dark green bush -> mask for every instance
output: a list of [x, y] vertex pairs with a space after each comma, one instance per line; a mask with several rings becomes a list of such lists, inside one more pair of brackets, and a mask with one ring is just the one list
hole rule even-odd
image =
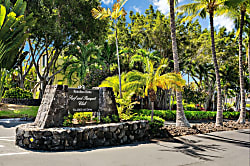
[[11, 98], [26, 99], [32, 99], [33, 97], [33, 95], [30, 91], [22, 89], [18, 87], [16, 88], [12, 88], [6, 91], [4, 94], [3, 98]]
[[142, 116], [135, 116], [130, 119], [131, 120], [145, 120], [149, 121], [150, 129], [151, 133], [154, 134], [158, 133], [161, 127], [162, 128], [164, 126], [164, 122], [165, 120], [157, 116], [154, 116], [153, 118], [153, 122], [151, 122], [151, 116], [146, 116], [140, 115]]
[[101, 120], [101, 122], [106, 123], [111, 123], [112, 121], [110, 117], [108, 116], [104, 117], [102, 117]]

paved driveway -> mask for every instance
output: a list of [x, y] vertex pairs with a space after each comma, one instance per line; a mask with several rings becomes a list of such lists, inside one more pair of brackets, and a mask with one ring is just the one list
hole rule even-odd
[[0, 122], [0, 166], [70, 166], [112, 166], [110, 165], [119, 166], [197, 166], [249, 166], [250, 154], [250, 129], [236, 131], [218, 132], [207, 134], [188, 136], [178, 137], [170, 141], [168, 140], [152, 140], [151, 142], [114, 147], [110, 147], [94, 149], [89, 149], [77, 151], [55, 152], [47, 152], [31, 151], [20, 148], [14, 145], [15, 125], [7, 125]]

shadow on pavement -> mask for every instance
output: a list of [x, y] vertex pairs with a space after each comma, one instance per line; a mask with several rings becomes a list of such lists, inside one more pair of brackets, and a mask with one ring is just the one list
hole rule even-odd
[[15, 127], [19, 125], [29, 123], [33, 123], [31, 122], [25, 121], [22, 121], [18, 122], [0, 122], [0, 126], [3, 126], [5, 128], [10, 128]]
[[205, 145], [200, 143], [203, 141], [196, 141], [179, 137], [175, 137], [177, 138], [173, 138], [170, 140], [160, 140], [160, 141], [177, 143], [182, 145], [176, 146], [168, 146], [164, 145], [159, 142], [157, 144], [163, 148], [159, 151], [177, 152], [182, 153], [189, 156], [203, 160], [208, 161], [212, 161], [211, 157], [212, 158], [221, 158], [221, 157], [213, 155], [202, 154], [205, 152], [210, 151], [225, 151], [225, 149], [219, 147], [221, 146], [219, 145], [214, 144], [210, 145]]
[[[197, 135], [195, 136], [200, 138], [207, 139], [208, 139], [221, 142], [226, 143], [228, 143], [233, 144], [238, 146], [250, 148], [250, 142], [236, 140], [234, 139], [224, 137], [211, 134], [205, 134], [203, 135]], [[249, 134], [249, 131], [239, 131], [240, 133]]]
[[242, 130], [240, 130], [237, 132], [250, 135], [250, 130], [246, 131]]
[[138, 142], [134, 143], [121, 145], [113, 146], [98, 147], [94, 148], [79, 149], [77, 150], [59, 150], [55, 151], [39, 150], [29, 149], [21, 147], [19, 148], [23, 149], [37, 153], [43, 152], [50, 153], [60, 153], [77, 152], [89, 152], [99, 150], [106, 150], [111, 149], [130, 147], [135, 147], [140, 145], [147, 144], [156, 143], [153, 141], [141, 141], [143, 142]]

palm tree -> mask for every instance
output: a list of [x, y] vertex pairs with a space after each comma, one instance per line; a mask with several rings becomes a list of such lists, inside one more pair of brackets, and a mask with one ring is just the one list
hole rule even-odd
[[70, 55], [65, 59], [64, 58], [65, 61], [62, 66], [65, 74], [67, 72], [65, 75], [70, 85], [73, 83], [74, 84], [79, 80], [73, 80], [72, 75], [73, 77], [76, 73], [78, 77], [81, 85], [85, 84], [84, 83], [84, 79], [88, 71], [92, 69], [93, 68], [98, 67], [99, 64], [103, 62], [100, 59], [100, 50], [92, 43], [90, 43], [86, 45], [79, 42], [76, 42], [76, 48], [75, 45], [73, 49], [72, 47], [69, 52], [66, 53]]
[[247, 50], [248, 54], [248, 66], [249, 80], [250, 83], [250, 14], [247, 14], [246, 17], [246, 30], [248, 38], [248, 52]]
[[225, 4], [230, 8], [231, 6], [232, 12], [232, 13], [236, 14], [236, 18], [237, 16], [237, 12], [234, 11], [240, 11], [240, 18], [239, 37], [239, 67], [240, 85], [241, 103], [241, 109], [239, 118], [237, 122], [243, 124], [245, 123], [246, 111], [245, 91], [244, 84], [244, 76], [243, 74], [244, 70], [243, 65], [242, 40], [244, 24], [244, 20], [247, 9], [248, 6], [249, 8], [250, 2], [249, 0], [230, 0]]
[[107, 66], [109, 74], [108, 72], [109, 76], [111, 73], [111, 64], [114, 63], [115, 63], [115, 58], [114, 60], [113, 55], [115, 55], [116, 50], [116, 46], [114, 44], [110, 44], [107, 42], [105, 42], [103, 46], [101, 48], [101, 54], [103, 55], [101, 55], [104, 62]]
[[[166, 63], [167, 59], [162, 59], [160, 65], [156, 70], [154, 67], [154, 62], [148, 58], [144, 58], [143, 62], [146, 69], [144, 73], [137, 71], [132, 71], [128, 73], [127, 74], [125, 78], [126, 80], [126, 84], [124, 85], [124, 89], [127, 90], [131, 89], [135, 89], [136, 92], [140, 92], [142, 90], [146, 91], [145, 92], [145, 96], [149, 96], [151, 104], [152, 111], [151, 114], [151, 121], [153, 121], [154, 107], [154, 103], [156, 99], [156, 95], [157, 87], [161, 88], [165, 90], [171, 88], [180, 91], [181, 89], [185, 84], [185, 80], [183, 80], [180, 74], [172, 73], [162, 74], [165, 67], [166, 68], [167, 67]], [[137, 54], [137, 57], [139, 60], [138, 56]]]
[[[102, 82], [99, 86], [100, 87], [112, 87], [113, 89], [114, 94], [116, 97], [116, 99], [119, 95], [120, 90], [119, 85], [119, 77], [118, 75], [114, 75], [116, 76], [108, 77], [103, 81]], [[124, 84], [125, 84], [125, 74], [124, 72], [121, 76], [121, 83]], [[124, 89], [122, 89], [122, 92], [124, 92]]]
[[2, 64], [6, 62], [3, 61], [5, 54], [6, 51], [5, 46], [1, 40], [0, 42], [0, 101], [1, 101], [3, 93], [4, 84], [7, 73], [6, 69], [1, 66], [3, 66]]
[[214, 20], [213, 22], [214, 16], [216, 11], [219, 11], [224, 8], [222, 8], [224, 4], [225, 0], [192, 0], [196, 2], [188, 4], [187, 4], [180, 7], [179, 8], [189, 15], [182, 21], [191, 20], [195, 17], [199, 16], [204, 19], [206, 18], [208, 12], [209, 16], [210, 23], [211, 41], [211, 46], [213, 59], [215, 72], [216, 76], [217, 92], [217, 111], [216, 122], [216, 126], [222, 126], [223, 124], [223, 116], [222, 103], [221, 84], [219, 72], [219, 67], [217, 61], [216, 53], [215, 48], [214, 29]]
[[[176, 38], [176, 30], [175, 19], [175, 15], [174, 6], [175, 0], [170, 0], [170, 23], [171, 29], [172, 47], [174, 63], [174, 69], [175, 73], [179, 73], [179, 67], [178, 54]], [[176, 92], [177, 104], [176, 121], [176, 126], [185, 126], [190, 127], [190, 125], [185, 116], [182, 103], [182, 95], [181, 91], [177, 90]]]
[[127, 14], [123, 7], [128, 0], [117, 0], [117, 4], [116, 2], [113, 6], [113, 10], [111, 13], [110, 9], [107, 9], [99, 7], [97, 9], [95, 8], [92, 9], [92, 14], [94, 18], [99, 19], [104, 19], [108, 17], [109, 17], [114, 20], [115, 24], [115, 28], [116, 44], [116, 48], [117, 56], [118, 66], [119, 82], [120, 98], [122, 98], [121, 78], [121, 74], [120, 63], [119, 56], [118, 39], [118, 35], [117, 30], [118, 32], [117, 23], [119, 18], [121, 17], [125, 17], [126, 13]]

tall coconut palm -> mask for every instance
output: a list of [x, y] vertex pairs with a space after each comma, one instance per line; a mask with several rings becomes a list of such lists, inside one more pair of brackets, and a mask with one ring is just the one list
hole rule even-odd
[[112, 13], [108, 7], [107, 11], [105, 8], [98, 7], [97, 9], [95, 8], [92, 9], [92, 14], [94, 18], [99, 19], [104, 19], [108, 17], [109, 17], [114, 20], [115, 24], [115, 28], [116, 44], [117, 57], [118, 65], [119, 82], [120, 98], [122, 98], [121, 77], [121, 72], [120, 65], [119, 54], [118, 39], [118, 35], [117, 30], [118, 32], [117, 23], [119, 18], [121, 17], [125, 17], [126, 13], [127, 14], [123, 7], [128, 0], [117, 0], [117, 4], [116, 2], [113, 6], [113, 9]]
[[204, 19], [206, 18], [208, 12], [209, 16], [210, 25], [211, 37], [211, 45], [213, 60], [216, 77], [217, 91], [217, 111], [216, 122], [216, 126], [222, 126], [223, 124], [223, 116], [222, 101], [221, 84], [219, 72], [219, 68], [217, 60], [215, 48], [214, 29], [214, 17], [216, 13], [214, 12], [219, 11], [223, 8], [225, 0], [192, 0], [196, 2], [190, 4], [182, 5], [179, 9], [184, 11], [184, 12], [188, 14], [188, 16], [182, 21], [191, 20], [195, 17], [199, 16]]
[[[174, 69], [175, 73], [179, 73], [179, 67], [178, 54], [176, 38], [176, 33], [175, 16], [175, 12], [174, 8], [175, 4], [175, 0], [171, 0], [169, 1], [170, 7], [170, 23], [171, 29], [172, 47], [174, 63]], [[181, 91], [177, 90], [176, 92], [177, 104], [176, 121], [176, 126], [185, 126], [190, 127], [190, 125], [185, 116], [182, 103], [182, 95]]]
[[243, 68], [243, 63], [242, 46], [242, 38], [244, 22], [244, 19], [246, 11], [247, 0], [246, 0], [240, 4], [240, 26], [239, 43], [239, 69], [240, 81], [240, 85], [241, 103], [241, 109], [239, 118], [237, 122], [243, 124], [245, 123], [246, 111], [245, 91], [244, 84], [244, 77], [243, 73], [244, 69]]
[[240, 105], [241, 107], [240, 115], [238, 121], [236, 122], [243, 124], [245, 123], [246, 111], [245, 91], [244, 84], [244, 78], [243, 71], [244, 73], [243, 63], [243, 59], [242, 46], [243, 48], [242, 41], [244, 24], [244, 20], [247, 8], [250, 4], [250, 1], [248, 0], [228, 0], [226, 3], [227, 6], [232, 9], [232, 13], [237, 16], [237, 12], [234, 11], [239, 11], [238, 17], [239, 16], [240, 16], [240, 20], [239, 35], [239, 69], [240, 85], [241, 103]]

